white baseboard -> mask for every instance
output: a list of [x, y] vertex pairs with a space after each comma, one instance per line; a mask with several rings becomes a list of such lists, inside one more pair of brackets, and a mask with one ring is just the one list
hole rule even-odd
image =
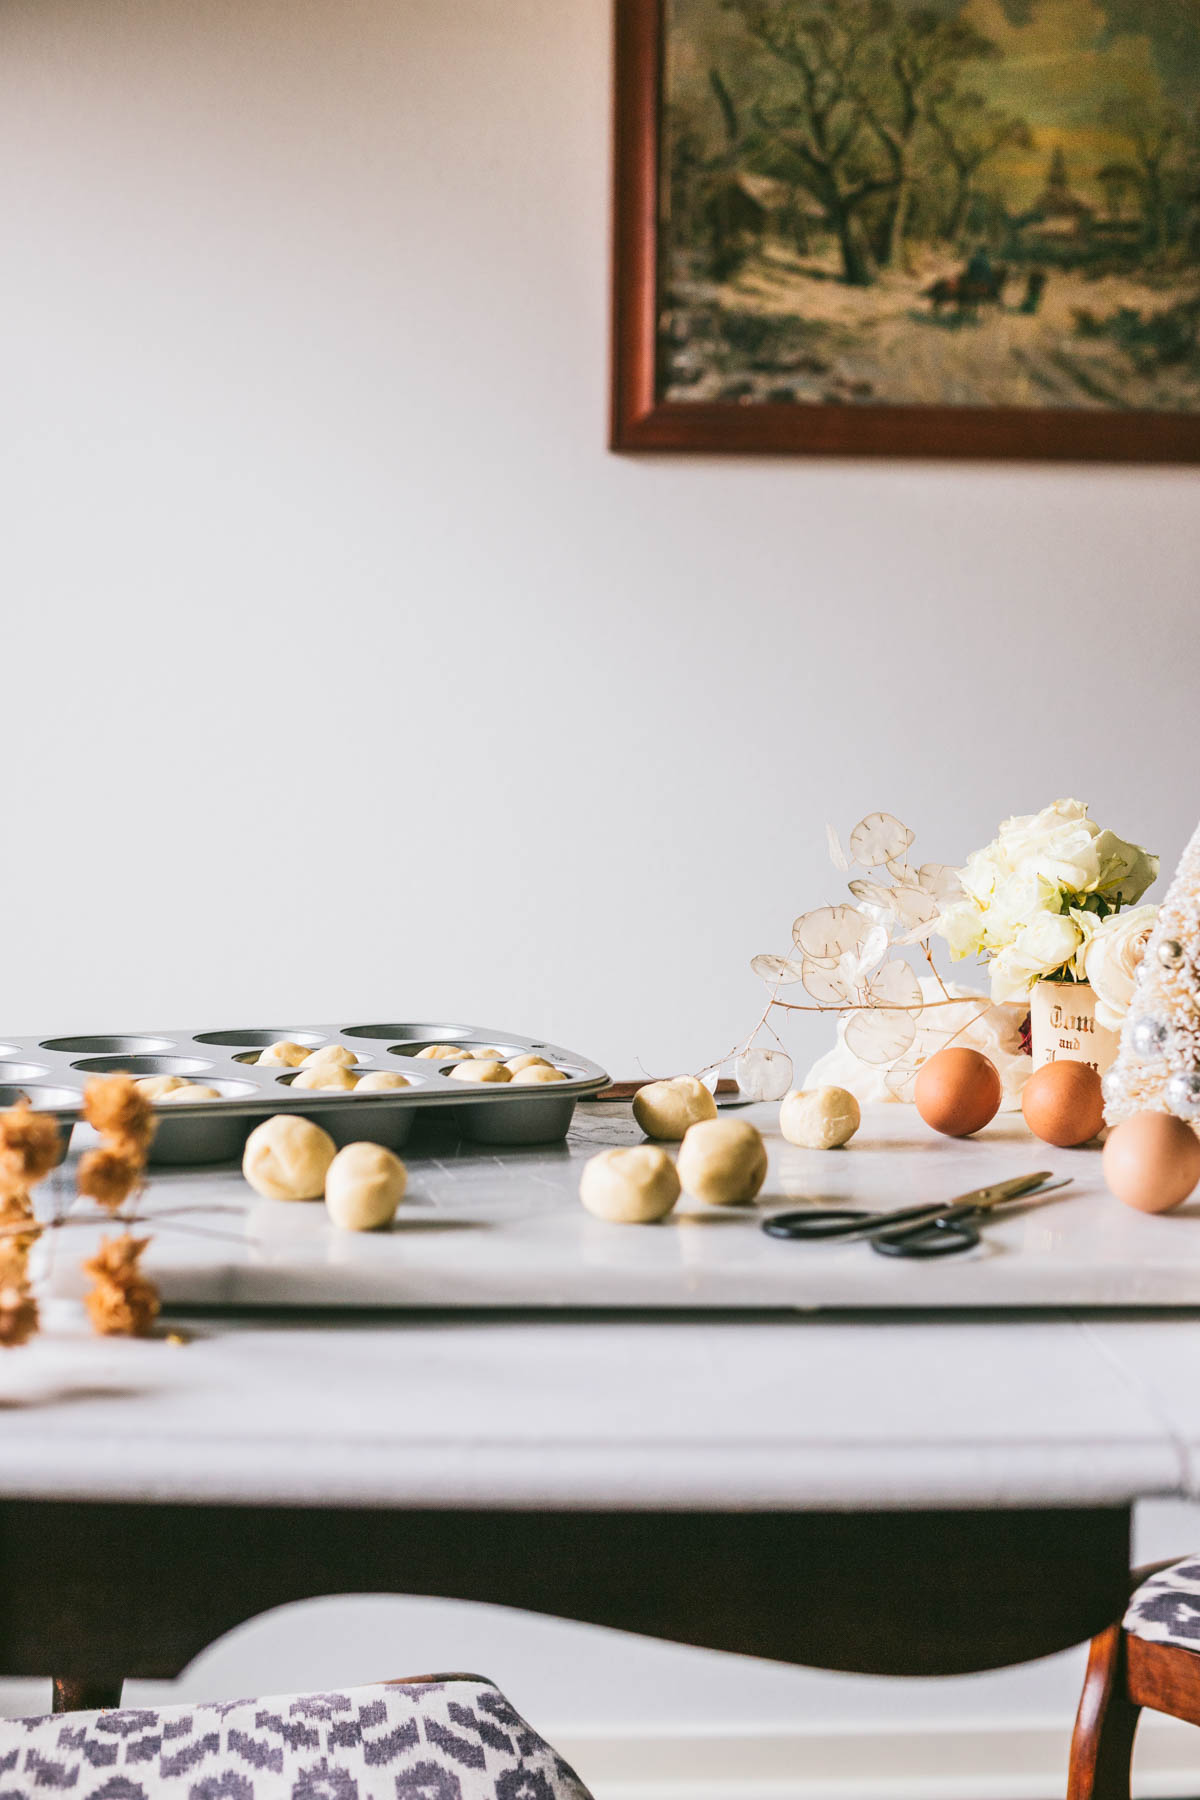
[[[578, 1731], [539, 1720], [539, 1724], [600, 1800], [1064, 1800], [1070, 1723], [1018, 1717], [1001, 1722], [994, 1717], [961, 1720], [953, 1729], [931, 1724], [904, 1729], [868, 1722], [834, 1731], [639, 1735]], [[1144, 1717], [1138, 1737], [1133, 1788], [1139, 1800], [1200, 1800], [1200, 1731], [1163, 1716]], [[0, 1716], [43, 1712], [51, 1705], [48, 1682], [0, 1682]]]
[[[588, 1736], [560, 1730], [552, 1739], [599, 1800], [1061, 1800], [1065, 1791], [1069, 1727], [1037, 1721], [1002, 1726], [982, 1720], [953, 1728], [898, 1730], [891, 1728], [761, 1735], [647, 1736]], [[1161, 1716], [1145, 1720], [1139, 1735], [1134, 1787], [1139, 1800], [1196, 1800], [1200, 1793], [1200, 1732]]]

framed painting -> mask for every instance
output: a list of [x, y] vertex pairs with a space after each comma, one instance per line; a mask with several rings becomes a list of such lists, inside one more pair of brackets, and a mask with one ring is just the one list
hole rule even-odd
[[616, 0], [612, 447], [619, 450], [773, 451], [824, 454], [1181, 462], [1200, 461], [1200, 0]]

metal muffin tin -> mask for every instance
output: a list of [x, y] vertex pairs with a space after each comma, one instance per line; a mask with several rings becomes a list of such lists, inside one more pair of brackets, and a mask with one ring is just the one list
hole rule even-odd
[[[274, 1113], [295, 1112], [320, 1124], [339, 1145], [366, 1140], [397, 1149], [407, 1140], [417, 1120], [437, 1118], [450, 1133], [479, 1143], [499, 1146], [550, 1143], [566, 1137], [577, 1101], [591, 1096], [609, 1083], [606, 1071], [576, 1053], [536, 1038], [477, 1026], [421, 1022], [78, 1035], [43, 1039], [8, 1037], [0, 1045], [0, 1105], [12, 1104], [22, 1093], [69, 1128], [81, 1117], [83, 1087], [90, 1076], [122, 1070], [136, 1076], [176, 1074], [220, 1089], [221, 1100], [156, 1105], [157, 1126], [149, 1160], [154, 1164], [199, 1165], [236, 1159], [253, 1125]], [[284, 1038], [313, 1047], [342, 1044], [355, 1054], [363, 1072], [391, 1068], [408, 1076], [411, 1087], [389, 1091], [291, 1090], [296, 1070], [259, 1066], [254, 1059], [268, 1045]], [[423, 1059], [416, 1052], [432, 1044], [452, 1044], [465, 1050], [494, 1045], [506, 1059], [532, 1051], [566, 1072], [566, 1081], [544, 1085], [470, 1084], [448, 1078], [459, 1058]]]

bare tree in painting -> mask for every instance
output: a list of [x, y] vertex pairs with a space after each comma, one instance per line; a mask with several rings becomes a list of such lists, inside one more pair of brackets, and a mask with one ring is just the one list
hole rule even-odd
[[1168, 244], [1168, 199], [1169, 177], [1183, 143], [1185, 133], [1183, 120], [1175, 109], [1165, 105], [1149, 106], [1131, 98], [1111, 101], [1103, 110], [1106, 122], [1122, 131], [1131, 145], [1142, 194], [1147, 243], [1152, 253], [1160, 254]]
[[894, 179], [877, 250], [881, 266], [890, 266], [900, 260], [920, 164], [920, 127], [930, 121], [937, 98], [952, 95], [959, 70], [968, 63], [996, 53], [994, 44], [962, 19], [945, 17], [927, 8], [891, 20], [886, 38], [881, 39], [878, 67], [864, 92], [864, 104], [871, 124], [883, 148]]
[[988, 107], [982, 95], [974, 92], [951, 92], [934, 97], [927, 114], [952, 178], [952, 194], [942, 231], [947, 242], [958, 242], [965, 226], [980, 170], [1006, 147], [1028, 148], [1033, 141], [1027, 121]]
[[869, 246], [861, 218], [862, 209], [873, 198], [896, 188], [892, 171], [881, 173], [872, 155], [872, 131], [864, 96], [881, 33], [892, 21], [887, 0], [783, 0], [781, 5], [757, 0], [731, 0], [752, 39], [788, 73], [794, 98], [756, 106], [755, 115], [767, 141], [763, 155], [773, 170], [805, 187], [822, 205], [839, 245], [846, 283], [867, 286], [873, 273]]

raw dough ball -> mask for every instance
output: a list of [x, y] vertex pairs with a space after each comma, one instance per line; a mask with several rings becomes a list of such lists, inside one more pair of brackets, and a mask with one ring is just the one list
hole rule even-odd
[[330, 1061], [302, 1067], [290, 1085], [293, 1090], [305, 1089], [312, 1090], [353, 1090], [357, 1085], [357, 1078], [345, 1067], [338, 1063]]
[[183, 1103], [218, 1100], [222, 1098], [220, 1090], [209, 1085], [189, 1082], [160, 1097], [160, 1104]]
[[678, 1159], [678, 1173], [683, 1188], [690, 1195], [712, 1205], [744, 1203], [752, 1200], [761, 1188], [767, 1172], [767, 1153], [760, 1132], [745, 1120], [705, 1120], [690, 1127], [683, 1140]]
[[279, 1040], [265, 1047], [256, 1060], [259, 1066], [275, 1066], [293, 1068], [301, 1065], [308, 1054], [308, 1046], [289, 1040]]
[[525, 1053], [505, 1061], [505, 1065], [515, 1076], [527, 1068], [538, 1066], [547, 1067], [553, 1066], [544, 1058], [532, 1053]]
[[474, 1047], [464, 1051], [464, 1057], [479, 1060], [504, 1060], [504, 1052], [495, 1046], [484, 1046], [482, 1047]]
[[355, 1092], [374, 1092], [406, 1088], [412, 1085], [409, 1078], [394, 1070], [376, 1070], [363, 1075], [357, 1082]]
[[320, 1127], [296, 1114], [273, 1116], [255, 1128], [247, 1139], [242, 1160], [243, 1174], [253, 1189], [264, 1198], [283, 1200], [319, 1199], [323, 1191], [326, 1174], [336, 1154], [335, 1142]]
[[449, 1059], [455, 1057], [469, 1056], [470, 1052], [465, 1052], [458, 1046], [437, 1044], [427, 1046], [416, 1052], [416, 1059]]
[[300, 1067], [305, 1068], [315, 1067], [320, 1064], [333, 1064], [346, 1068], [356, 1065], [358, 1059], [354, 1052], [342, 1045], [330, 1044], [313, 1050], [303, 1057]]
[[565, 1081], [567, 1077], [564, 1072], [552, 1066], [535, 1064], [513, 1073], [511, 1078], [514, 1085], [538, 1085]]
[[809, 1090], [796, 1090], [784, 1099], [780, 1112], [780, 1130], [787, 1141], [800, 1147], [828, 1150], [845, 1145], [860, 1127], [861, 1111], [856, 1097], [841, 1087], [827, 1086]]
[[405, 1192], [408, 1174], [403, 1162], [389, 1150], [375, 1143], [357, 1142], [346, 1146], [333, 1158], [325, 1178], [326, 1207], [334, 1223], [342, 1229], [357, 1231], [371, 1230], [390, 1223]]
[[666, 1151], [657, 1146], [608, 1149], [591, 1158], [584, 1166], [580, 1184], [580, 1198], [584, 1207], [596, 1217], [617, 1223], [644, 1223], [659, 1220], [670, 1212], [680, 1194], [680, 1180], [674, 1164]]
[[514, 1078], [502, 1062], [491, 1060], [470, 1060], [459, 1064], [450, 1071], [450, 1078], [466, 1082], [485, 1083], [508, 1083]]
[[712, 1094], [697, 1077], [685, 1075], [670, 1079], [652, 1082], [641, 1088], [634, 1096], [632, 1106], [635, 1120], [647, 1136], [668, 1140], [681, 1140], [691, 1126], [700, 1121], [711, 1121], [717, 1119], [717, 1108]]
[[134, 1082], [135, 1088], [149, 1099], [156, 1102], [175, 1091], [189, 1085], [178, 1076], [168, 1075], [159, 1075], [139, 1079]]

